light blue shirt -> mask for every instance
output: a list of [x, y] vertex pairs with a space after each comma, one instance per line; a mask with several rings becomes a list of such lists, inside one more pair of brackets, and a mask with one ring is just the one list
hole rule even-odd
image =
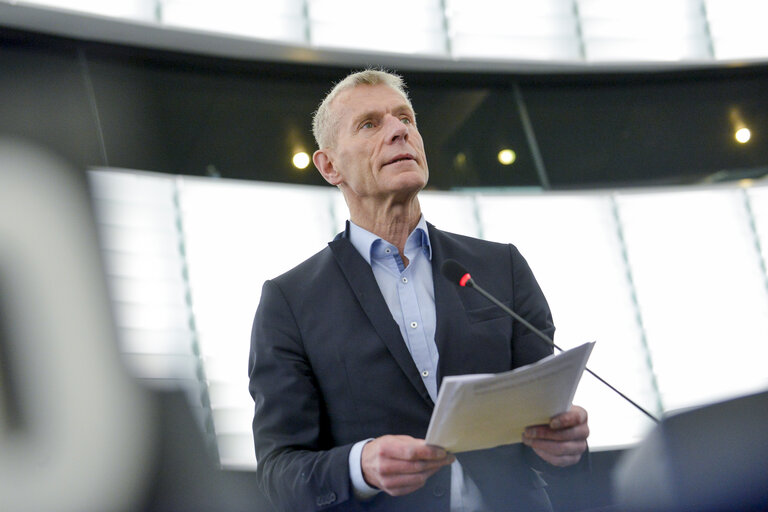
[[[431, 258], [432, 254], [426, 221], [422, 215], [415, 229], [410, 234], [403, 249], [409, 263], [406, 268], [397, 247], [350, 221], [350, 241], [360, 254], [371, 266], [375, 278], [390, 311], [400, 330], [402, 336], [432, 400], [436, 402], [438, 389], [436, 378], [439, 356], [435, 342], [436, 314]], [[465, 475], [459, 463], [455, 460], [451, 469], [451, 512], [469, 512], [481, 509], [482, 502], [477, 488]], [[356, 443], [350, 453], [349, 460], [351, 479], [357, 497], [364, 498], [371, 497], [381, 491], [369, 486], [362, 477], [361, 456], [363, 447], [370, 439]]]

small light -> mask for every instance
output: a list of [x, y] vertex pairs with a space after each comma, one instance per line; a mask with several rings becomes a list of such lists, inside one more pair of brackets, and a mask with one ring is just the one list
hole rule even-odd
[[748, 128], [744, 127], [739, 129], [735, 132], [734, 136], [737, 142], [744, 144], [748, 142], [751, 138], [751, 132]]
[[516, 158], [516, 154], [513, 150], [509, 149], [502, 149], [498, 154], [498, 158], [499, 162], [503, 165], [510, 165], [515, 162]]
[[292, 161], [294, 166], [298, 169], [303, 169], [307, 168], [310, 162], [310, 156], [305, 152], [299, 152], [294, 155]]
[[467, 162], [467, 157], [465, 153], [461, 152], [459, 152], [454, 158], [454, 167], [459, 168], [463, 168], [466, 166]]

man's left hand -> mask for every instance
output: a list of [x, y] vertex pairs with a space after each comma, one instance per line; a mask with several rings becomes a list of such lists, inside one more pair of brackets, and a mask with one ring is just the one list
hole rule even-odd
[[580, 406], [573, 406], [566, 412], [553, 417], [548, 425], [537, 425], [527, 427], [522, 437], [522, 442], [533, 449], [543, 460], [555, 466], [564, 467], [578, 463], [582, 455], [587, 450], [587, 444], [586, 440], [589, 434], [588, 419], [587, 411]]

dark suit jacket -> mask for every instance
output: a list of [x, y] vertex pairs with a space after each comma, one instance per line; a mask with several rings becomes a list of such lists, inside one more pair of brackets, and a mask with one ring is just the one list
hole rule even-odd
[[[384, 493], [360, 503], [351, 491], [348, 456], [354, 442], [387, 434], [405, 434], [424, 439], [434, 405], [378, 287], [371, 269], [344, 234], [336, 238], [328, 247], [285, 274], [264, 283], [261, 301], [254, 321], [249, 367], [251, 393], [255, 402], [253, 429], [258, 463], [257, 478], [265, 493], [276, 506], [287, 511], [318, 510], [335, 507], [341, 510], [449, 510], [450, 467], [445, 468], [429, 479], [425, 487], [405, 497], [393, 498]], [[441, 275], [441, 264], [450, 257], [464, 264], [478, 283], [551, 337], [554, 332], [550, 310], [529, 266], [514, 246], [489, 242], [439, 231], [429, 224], [437, 322], [435, 340], [439, 351], [438, 384], [447, 375], [501, 372], [533, 362], [551, 353], [551, 348], [472, 289], [459, 288]], [[522, 443], [457, 455], [460, 461], [482, 492], [484, 499], [493, 510], [550, 510], [542, 479], [529, 467], [531, 453]]]

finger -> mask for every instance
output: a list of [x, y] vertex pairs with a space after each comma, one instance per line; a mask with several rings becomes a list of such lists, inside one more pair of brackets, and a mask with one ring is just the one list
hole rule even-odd
[[534, 439], [544, 439], [556, 441], [585, 440], [588, 438], [590, 432], [587, 424], [581, 424], [574, 427], [558, 430], [554, 430], [547, 426], [541, 426], [527, 427], [523, 434], [523, 438]]
[[569, 410], [564, 413], [554, 416], [550, 421], [549, 426], [553, 429], [559, 429], [572, 427], [580, 424], [587, 423], [588, 419], [588, 415], [586, 410], [579, 406], [572, 406]]
[[443, 460], [452, 456], [445, 450], [437, 446], [427, 445], [424, 440], [413, 438], [409, 436], [385, 436], [381, 438], [380, 449], [380, 454], [387, 457], [404, 460]]
[[445, 460], [453, 456], [444, 449], [439, 447], [423, 444], [419, 445], [414, 445], [408, 455], [410, 460]]
[[428, 460], [406, 461], [398, 459], [390, 459], [384, 458], [379, 460], [379, 472], [384, 475], [405, 474], [403, 475], [426, 473], [432, 474], [444, 466], [451, 463], [447, 460]]
[[531, 440], [529, 446], [538, 452], [545, 453], [552, 456], [580, 455], [586, 451], [587, 445], [585, 441], [573, 441], [561, 442], [545, 440]]
[[547, 454], [539, 454], [540, 457], [548, 463], [553, 466], [560, 467], [566, 467], [574, 465], [578, 463], [581, 459], [581, 455], [555, 456], [551, 456]]
[[534, 440], [529, 443], [534, 452], [547, 462], [556, 466], [562, 467], [577, 463], [586, 450], [586, 442], [581, 442], [575, 441], [564, 443], [542, 440]]
[[412, 492], [417, 489], [421, 488], [431, 476], [441, 468], [437, 467], [425, 471], [413, 473], [408, 473], [396, 472], [391, 474], [383, 471], [379, 476], [379, 483], [378, 487], [389, 494], [394, 496], [398, 496]]
[[428, 477], [423, 475], [392, 475], [394, 476], [382, 477], [379, 488], [388, 494], [395, 496], [400, 496], [414, 491], [424, 486]]

